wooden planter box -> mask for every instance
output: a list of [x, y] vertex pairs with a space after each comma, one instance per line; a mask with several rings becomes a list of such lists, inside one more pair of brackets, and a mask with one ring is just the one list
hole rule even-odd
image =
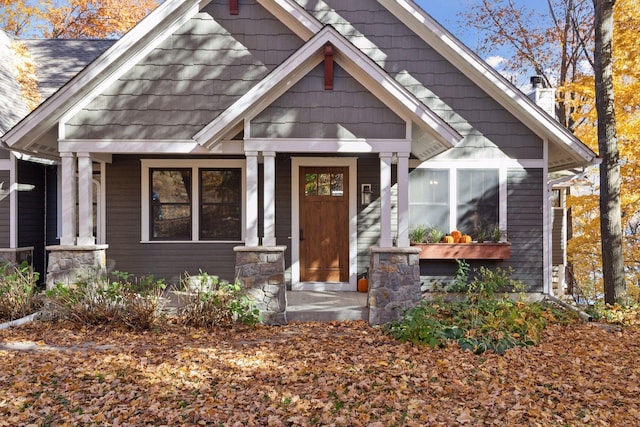
[[507, 242], [503, 243], [468, 243], [464, 244], [458, 243], [438, 243], [414, 245], [421, 248], [420, 259], [476, 259], [499, 260], [509, 259], [511, 244]]

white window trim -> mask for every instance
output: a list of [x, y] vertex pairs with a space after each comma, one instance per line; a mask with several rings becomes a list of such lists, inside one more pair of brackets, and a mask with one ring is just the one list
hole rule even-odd
[[[442, 230], [446, 232], [458, 229], [457, 218], [457, 171], [460, 169], [477, 169], [498, 170], [499, 186], [498, 226], [503, 232], [508, 231], [507, 224], [507, 204], [508, 198], [507, 179], [508, 165], [487, 166], [488, 162], [481, 163], [474, 161], [472, 162], [423, 162], [414, 169], [436, 169], [440, 170], [445, 169], [449, 171], [449, 226], [450, 230]], [[415, 224], [410, 225], [415, 227]]]
[[[190, 242], [213, 243], [241, 243], [245, 240], [246, 229], [245, 225], [246, 197], [241, 197], [241, 227], [242, 233], [240, 241], [220, 240], [199, 240], [199, 204], [200, 194], [198, 169], [207, 168], [236, 168], [241, 169], [241, 195], [246, 194], [246, 164], [244, 159], [141, 159], [141, 243], [181, 243]], [[149, 170], [156, 168], [171, 168], [192, 169], [192, 240], [150, 240], [150, 215], [149, 192], [150, 188], [149, 175]]]

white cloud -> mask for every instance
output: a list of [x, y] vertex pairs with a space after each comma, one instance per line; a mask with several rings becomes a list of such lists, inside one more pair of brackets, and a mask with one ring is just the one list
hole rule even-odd
[[486, 58], [486, 60], [487, 64], [491, 66], [492, 68], [496, 69], [500, 66], [506, 61], [504, 57], [496, 55]]

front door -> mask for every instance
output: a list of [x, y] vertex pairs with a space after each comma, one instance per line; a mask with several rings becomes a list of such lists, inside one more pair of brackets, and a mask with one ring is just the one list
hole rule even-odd
[[349, 197], [348, 190], [349, 186], [348, 167], [300, 167], [300, 280], [304, 282], [316, 281], [325, 282], [349, 282]]

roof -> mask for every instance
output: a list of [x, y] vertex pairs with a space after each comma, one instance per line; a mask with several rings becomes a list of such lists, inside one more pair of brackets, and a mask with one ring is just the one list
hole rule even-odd
[[[547, 114], [422, 10], [412, 0], [378, 0], [378, 2], [426, 43], [543, 140], [549, 143], [550, 170], [558, 170], [590, 164], [597, 158], [596, 154], [582, 143], [564, 127]], [[64, 120], [92, 99], [103, 84], [117, 74], [119, 69], [132, 66], [136, 59], [147, 53], [158, 39], [168, 36], [171, 31], [197, 13], [201, 4], [196, 0], [167, 0], [91, 65], [83, 70], [64, 87], [32, 113], [29, 120], [22, 122], [3, 137], [3, 142], [18, 149], [26, 149], [60, 120]], [[257, 0], [259, 4], [271, 11], [305, 41], [321, 31], [327, 23], [307, 12], [300, 4], [301, 0]], [[340, 33], [361, 51], [376, 61], [375, 55], [381, 52], [374, 46], [362, 46], [345, 34], [354, 34], [358, 31], [341, 22]], [[203, 145], [208, 146], [216, 143], [206, 139]], [[431, 109], [429, 105], [422, 105], [427, 110]], [[359, 40], [367, 44], [366, 37]]]
[[4, 101], [0, 104], [0, 135], [4, 134], [29, 113], [29, 108], [23, 99], [21, 89], [17, 80], [16, 59], [11, 45], [17, 40], [24, 45], [33, 58], [37, 72], [37, 86], [43, 101], [50, 97], [109, 47], [114, 44], [116, 40], [96, 39], [77, 40], [57, 39], [16, 39], [0, 29], [0, 51], [6, 60], [0, 61], [0, 92]]

